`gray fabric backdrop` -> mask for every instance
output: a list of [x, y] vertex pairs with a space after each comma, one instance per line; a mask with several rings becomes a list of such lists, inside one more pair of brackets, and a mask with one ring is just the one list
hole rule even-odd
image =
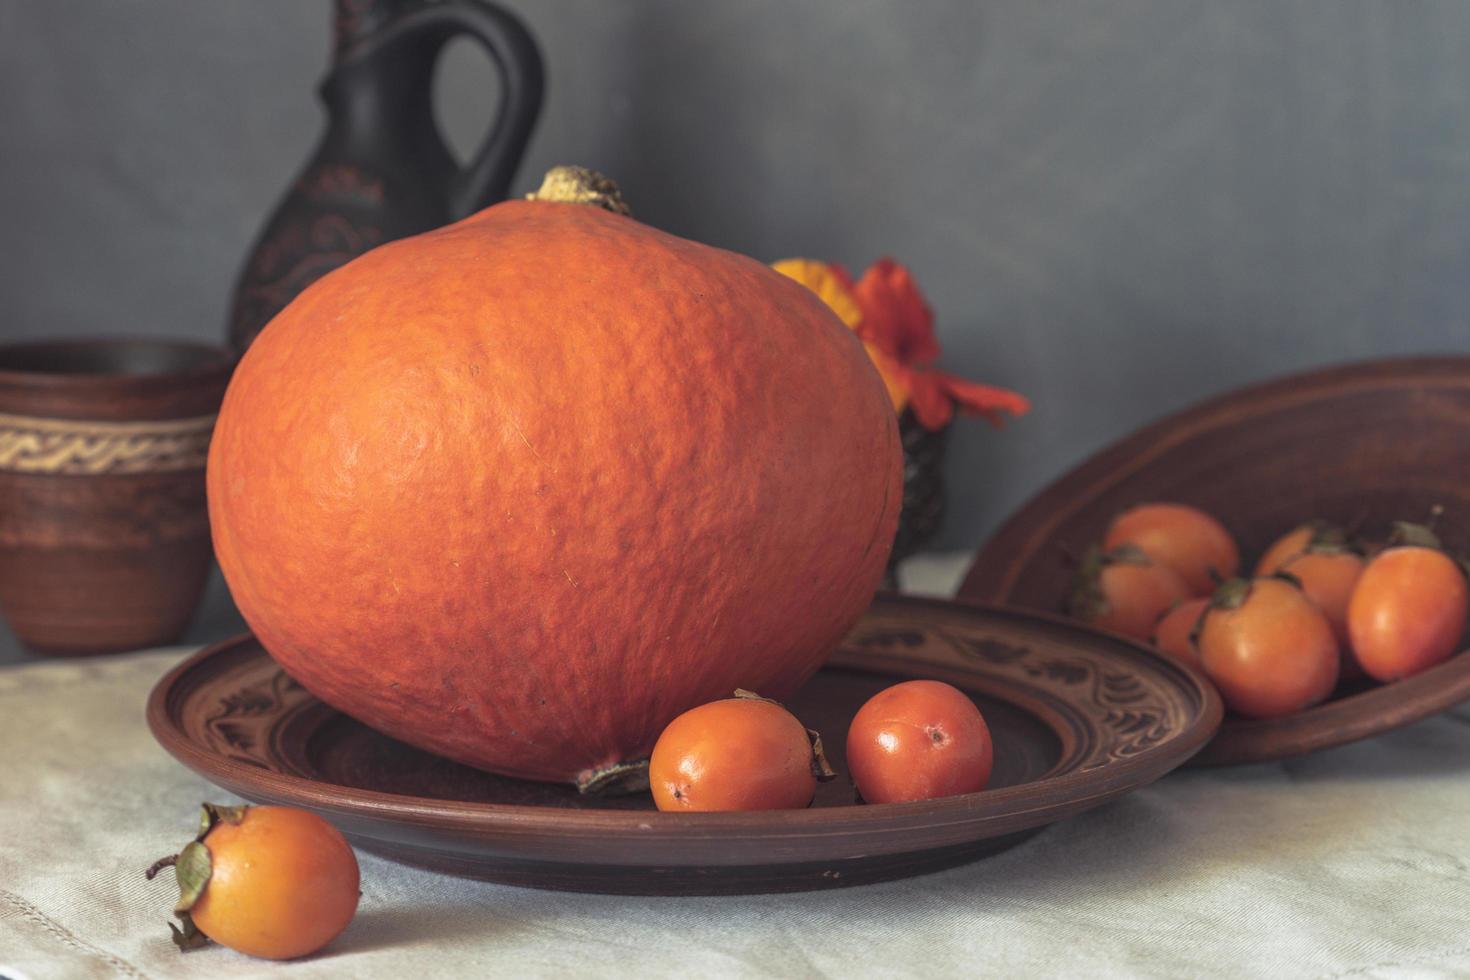
[[[950, 464], [955, 503], [939, 545], [972, 547], [1012, 509], [1073, 462], [1145, 421], [1200, 397], [1295, 368], [1381, 354], [1463, 349], [1470, 284], [1470, 7], [1461, 0], [1109, 0], [802, 0], [550, 0], [511, 2], [542, 41], [551, 79], [547, 107], [515, 188], [528, 190], [549, 163], [581, 161], [620, 177], [644, 221], [765, 259], [805, 253], [861, 266], [887, 251], [912, 265], [936, 306], [949, 370], [1022, 389], [1038, 408], [999, 435], [976, 421], [958, 427]], [[259, 222], [312, 148], [322, 119], [312, 91], [327, 56], [327, 0], [0, 0], [0, 337], [137, 332], [216, 338], [222, 334], [228, 289]], [[468, 46], [452, 52], [442, 76], [441, 113], [451, 136], [468, 146], [486, 113], [491, 74]], [[223, 624], [227, 602], [216, 588], [206, 620]]]

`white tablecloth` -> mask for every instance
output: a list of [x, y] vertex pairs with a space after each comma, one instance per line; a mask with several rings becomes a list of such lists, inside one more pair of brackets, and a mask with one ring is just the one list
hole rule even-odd
[[[189, 838], [199, 801], [230, 799], [157, 748], [142, 721], [145, 695], [163, 671], [187, 651], [175, 649], [80, 662], [58, 662], [0, 670], [0, 973], [14, 980], [129, 977], [455, 977], [459, 976], [810, 977], [895, 976], [1470, 977], [1470, 707], [1386, 736], [1290, 762], [1211, 771], [1185, 770], [1105, 807], [1055, 826], [1018, 848], [966, 867], [907, 881], [798, 895], [667, 899], [543, 893], [417, 871], [362, 854], [362, 903], [353, 925], [320, 955], [288, 965], [256, 961], [217, 946], [181, 955], [167, 939], [172, 877], [145, 882], [142, 869]], [[964, 559], [944, 557], [911, 565], [903, 584], [930, 593], [948, 588]]]

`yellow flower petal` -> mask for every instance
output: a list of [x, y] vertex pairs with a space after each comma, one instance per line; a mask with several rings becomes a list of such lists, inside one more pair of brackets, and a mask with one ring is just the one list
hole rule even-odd
[[[772, 264], [772, 268], [812, 290], [849, 328], [856, 331], [862, 319], [862, 311], [856, 299], [829, 263], [808, 259], [784, 259]], [[902, 368], [884, 352], [867, 341], [863, 341], [863, 345], [883, 381], [896, 413], [901, 413], [909, 401], [909, 388]]]
[[863, 345], [878, 371], [884, 383], [896, 414], [901, 414], [909, 401], [909, 385], [897, 363], [872, 344], [864, 341]]
[[807, 259], [785, 259], [772, 264], [773, 269], [804, 285], [818, 296], [851, 329], [856, 329], [861, 320], [862, 312], [856, 300], [828, 263]]

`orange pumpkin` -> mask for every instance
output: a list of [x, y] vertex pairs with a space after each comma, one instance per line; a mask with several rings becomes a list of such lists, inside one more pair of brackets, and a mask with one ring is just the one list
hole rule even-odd
[[507, 775], [590, 785], [648, 754], [663, 727], [679, 713], [743, 687], [784, 698], [810, 676], [866, 607], [883, 573], [902, 502], [901, 444], [884, 386], [858, 340], [811, 291], [749, 258], [674, 237], [598, 207], [544, 200], [508, 201], [446, 228], [382, 246], [316, 282], [264, 329], [238, 366], [218, 419], [208, 465], [210, 511], [218, 559], [241, 611], [267, 650], [312, 693], [376, 729], [450, 758]]

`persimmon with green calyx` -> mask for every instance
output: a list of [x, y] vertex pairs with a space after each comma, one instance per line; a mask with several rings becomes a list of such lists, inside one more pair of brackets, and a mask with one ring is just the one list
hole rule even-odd
[[1179, 660], [1199, 666], [1199, 655], [1194, 642], [1194, 635], [1200, 620], [1210, 603], [1209, 598], [1195, 598], [1180, 602], [1164, 613], [1155, 625], [1149, 641], [1155, 648]]
[[1194, 638], [1202, 666], [1230, 709], [1249, 718], [1269, 718], [1289, 715], [1325, 700], [1335, 687], [1339, 673], [1339, 647], [1326, 617], [1292, 580], [1279, 577], [1233, 579], [1221, 584], [1212, 597]]
[[1177, 603], [1190, 597], [1189, 590], [1182, 578], [1172, 569], [1154, 562], [1137, 547], [1122, 546], [1106, 552], [1096, 548], [1090, 549], [1079, 568], [1067, 606], [1069, 614], [1091, 625], [1140, 640], [1147, 640], [1160, 617]]
[[897, 420], [882, 380], [859, 340], [812, 291], [753, 259], [670, 235], [618, 212], [611, 182], [582, 171], [557, 171], [534, 199], [505, 201], [455, 224], [378, 247], [316, 281], [266, 326], [235, 368], [208, 451], [208, 499], [214, 548], [236, 604], [263, 646], [295, 680], [329, 705], [394, 738], [462, 763], [517, 778], [570, 782], [588, 791], [646, 774], [648, 755], [663, 728], [680, 713], [743, 686], [785, 698], [812, 676], [870, 604], [886, 568], [903, 501], [903, 453]]
[[1294, 579], [1305, 594], [1325, 616], [1338, 643], [1341, 655], [1341, 675], [1348, 678], [1361, 676], [1362, 671], [1352, 653], [1347, 624], [1348, 607], [1353, 593], [1365, 566], [1362, 556], [1343, 545], [1309, 543], [1304, 550], [1279, 565], [1276, 574], [1287, 575]]
[[1255, 575], [1259, 578], [1273, 574], [1279, 570], [1283, 564], [1312, 548], [1325, 548], [1332, 547], [1355, 550], [1346, 530], [1340, 526], [1326, 521], [1314, 519], [1299, 525], [1275, 540], [1262, 555], [1256, 564]]
[[990, 731], [981, 713], [971, 699], [952, 685], [934, 680], [914, 680], [893, 685], [876, 694], [863, 705], [850, 724], [846, 742], [846, 761], [858, 792], [865, 803], [894, 803], [936, 798], [977, 792], [987, 787], [993, 767], [994, 748]]
[[1347, 631], [1354, 655], [1366, 674], [1380, 681], [1391, 681], [1411, 676], [1448, 659], [1462, 644], [1470, 602], [1463, 566], [1445, 552], [1433, 531], [1421, 525], [1400, 523], [1388, 546], [1369, 560], [1358, 579], [1347, 608]]
[[650, 787], [658, 810], [681, 812], [736, 811], [804, 808], [811, 804], [817, 784], [835, 775], [827, 763], [819, 734], [806, 728], [782, 704], [739, 689], [732, 698], [707, 703], [684, 712], [664, 729], [652, 751], [648, 773]]
[[1239, 565], [1239, 552], [1232, 536], [1218, 520], [1198, 508], [1176, 503], [1147, 503], [1125, 510], [1113, 519], [1104, 537], [1103, 547], [1110, 550], [1125, 545], [1131, 545], [1141, 550], [1156, 563], [1170, 567], [1182, 577], [1194, 597], [1208, 595], [1219, 582], [1235, 575]]
[[150, 880], [165, 867], [173, 866], [181, 895], [174, 912], [183, 924], [170, 926], [176, 944], [184, 951], [213, 942], [255, 957], [278, 960], [299, 958], [321, 949], [342, 932], [354, 917], [359, 898], [359, 869], [354, 852], [339, 831], [323, 818], [306, 810], [277, 806], [219, 806], [205, 803], [197, 836], [181, 852], [156, 862], [146, 873]]

